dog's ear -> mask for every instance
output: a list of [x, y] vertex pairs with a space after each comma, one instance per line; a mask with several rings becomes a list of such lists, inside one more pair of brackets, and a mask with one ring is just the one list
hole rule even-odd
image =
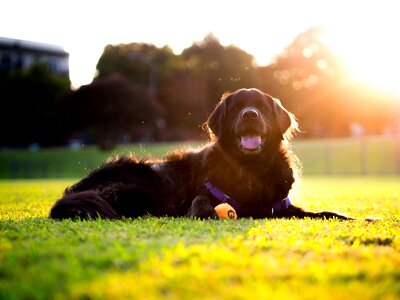
[[293, 132], [294, 131], [298, 129], [297, 123], [293, 114], [286, 110], [282, 105], [279, 99], [273, 98], [273, 105], [274, 111], [276, 118], [277, 123], [280, 129], [283, 136], [291, 136]]
[[221, 98], [220, 102], [217, 104], [214, 110], [209, 117], [207, 121], [203, 124], [202, 128], [208, 132], [212, 140], [216, 138], [220, 135], [222, 128], [223, 123], [225, 119], [227, 112], [227, 102], [231, 95], [230, 93], [225, 93]]

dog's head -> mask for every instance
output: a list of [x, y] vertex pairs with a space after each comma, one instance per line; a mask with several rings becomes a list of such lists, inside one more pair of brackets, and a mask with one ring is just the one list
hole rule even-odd
[[209, 132], [210, 136], [224, 147], [229, 147], [231, 151], [239, 152], [247, 156], [260, 154], [265, 148], [271, 144], [278, 145], [280, 141], [291, 136], [293, 131], [297, 129], [297, 124], [293, 115], [284, 108], [279, 101], [257, 89], [241, 89], [231, 93], [224, 94], [204, 126]]

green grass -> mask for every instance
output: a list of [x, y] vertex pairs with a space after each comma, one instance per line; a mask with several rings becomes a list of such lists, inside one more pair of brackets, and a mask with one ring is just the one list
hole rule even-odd
[[[400, 174], [400, 138], [369, 137], [362, 139], [349, 138], [341, 139], [303, 140], [294, 140], [293, 147], [295, 154], [299, 156], [303, 166], [303, 175], [319, 175], [323, 174], [336, 175], [350, 174], [389, 175]], [[64, 148], [44, 149], [33, 153], [25, 150], [0, 151], [0, 178], [76, 178], [84, 176], [91, 170], [97, 167], [111, 155], [133, 153], [139, 157], [147, 157], [151, 156], [160, 157], [175, 149], [191, 147], [198, 147], [206, 142], [188, 142], [186, 143], [149, 144], [135, 144], [127, 146], [120, 146], [116, 150], [107, 152], [101, 151], [93, 146], [86, 146], [79, 150], [75, 151]]]
[[175, 218], [149, 218], [119, 221], [54, 221], [47, 218], [48, 212], [55, 200], [72, 180], [0, 181], [0, 299], [232, 299], [400, 299], [400, 193], [398, 177], [305, 177], [291, 196], [294, 203], [313, 210], [335, 210], [359, 217], [371, 215], [384, 218], [377, 222], [325, 220], [260, 220], [244, 219], [224, 221], [205, 221]]

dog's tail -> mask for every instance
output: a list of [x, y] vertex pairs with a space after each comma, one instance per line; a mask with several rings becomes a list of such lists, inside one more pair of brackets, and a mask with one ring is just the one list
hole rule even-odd
[[91, 190], [89, 191], [84, 191], [70, 194], [66, 193], [63, 198], [59, 199], [52, 208], [50, 213], [50, 217], [54, 219], [65, 219], [70, 218], [93, 219], [97, 218], [110, 219], [117, 219], [119, 216], [111, 205], [99, 195], [96, 191]]

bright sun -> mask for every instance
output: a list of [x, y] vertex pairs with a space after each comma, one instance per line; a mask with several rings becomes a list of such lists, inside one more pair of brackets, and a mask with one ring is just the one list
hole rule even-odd
[[400, 44], [397, 40], [397, 27], [390, 23], [390, 19], [379, 19], [378, 14], [374, 20], [367, 20], [359, 19], [357, 25], [350, 27], [342, 27], [337, 23], [333, 26], [325, 28], [324, 42], [334, 50], [342, 59], [346, 65], [351, 76], [356, 80], [386, 92], [393, 93], [400, 98], [400, 82], [399, 78], [400, 66]]

